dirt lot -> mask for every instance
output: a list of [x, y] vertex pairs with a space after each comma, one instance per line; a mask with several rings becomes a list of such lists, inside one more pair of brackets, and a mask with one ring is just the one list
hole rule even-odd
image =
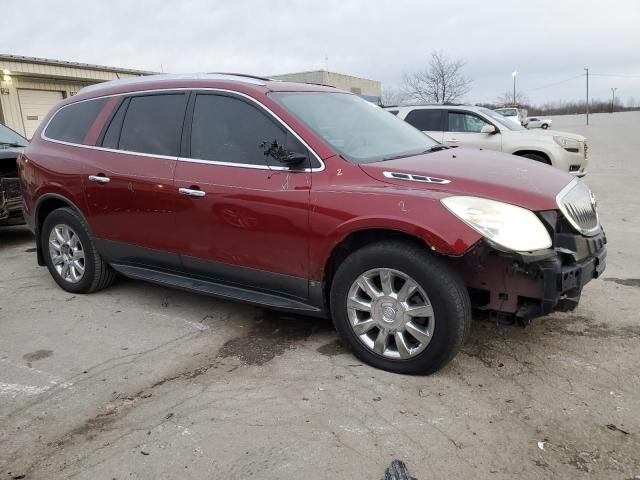
[[251, 478], [380, 479], [392, 459], [402, 459], [417, 479], [640, 478], [640, 307], [639, 198], [640, 162], [638, 158], [640, 113], [593, 115], [588, 129], [582, 117], [555, 117], [554, 127], [588, 135], [591, 163], [586, 180], [598, 196], [609, 241], [609, 262], [605, 277], [586, 286], [581, 306], [572, 314], [553, 314], [522, 330], [475, 321], [465, 350], [444, 370], [430, 377], [408, 377], [378, 371], [362, 364], [341, 348], [328, 321], [292, 317], [121, 278], [113, 288], [90, 296], [71, 295], [58, 288], [44, 268], [36, 267], [33, 238], [25, 228], [0, 229], [0, 479]]

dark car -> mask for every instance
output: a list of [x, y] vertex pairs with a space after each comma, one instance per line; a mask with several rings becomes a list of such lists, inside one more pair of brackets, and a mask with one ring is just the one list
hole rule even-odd
[[606, 249], [593, 195], [582, 181], [546, 165], [500, 153], [444, 147], [401, 120], [353, 94], [328, 87], [281, 82], [254, 77], [212, 74], [150, 77], [112, 82], [87, 88], [53, 108], [18, 161], [27, 221], [36, 235], [38, 264], [47, 266], [56, 283], [69, 292], [88, 293], [110, 286], [117, 272], [133, 278], [301, 314], [331, 317], [341, 338], [364, 361], [389, 371], [428, 374], [442, 367], [459, 351], [469, 331], [472, 307], [484, 309], [504, 321], [524, 322], [560, 307], [575, 307], [583, 286], [604, 271]]
[[28, 140], [4, 125], [0, 124], [0, 227], [12, 225], [25, 224], [22, 212], [22, 198], [20, 192], [18, 174], [16, 161], [17, 157], [24, 149], [28, 144]]

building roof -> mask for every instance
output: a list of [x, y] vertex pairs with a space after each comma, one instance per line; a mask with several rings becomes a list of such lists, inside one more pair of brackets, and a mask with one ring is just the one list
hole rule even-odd
[[54, 65], [59, 66], [80, 68], [92, 70], [107, 71], [112, 72], [141, 75], [147, 75], [157, 73], [157, 72], [141, 70], [107, 66], [83, 63], [68, 61], [16, 55], [4, 54], [0, 54], [0, 61], [9, 61], [16, 62], [33, 63], [47, 65]]
[[322, 69], [318, 70], [307, 71], [297, 72], [293, 72], [281, 74], [273, 75], [269, 76], [273, 78], [285, 77], [295, 75], [300, 75], [321, 73], [325, 73], [329, 75], [335, 75], [343, 77], [347, 77], [375, 82], [379, 82], [379, 81], [363, 77], [345, 74], [344, 73], [334, 72]]

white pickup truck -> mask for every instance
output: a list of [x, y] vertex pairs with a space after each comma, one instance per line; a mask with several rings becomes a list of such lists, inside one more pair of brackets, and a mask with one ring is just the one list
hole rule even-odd
[[494, 111], [500, 114], [510, 120], [522, 126], [527, 126], [527, 110], [518, 107], [512, 106], [514, 107], [506, 107], [494, 109]]

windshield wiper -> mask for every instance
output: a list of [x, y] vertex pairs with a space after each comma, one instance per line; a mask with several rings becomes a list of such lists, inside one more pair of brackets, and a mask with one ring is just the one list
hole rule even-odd
[[419, 152], [407, 154], [397, 155], [388, 156], [383, 158], [382, 161], [392, 160], [397, 159], [420, 155], [434, 152], [451, 148], [444, 145], [439, 144], [431, 147], [426, 150]]
[[446, 149], [449, 149], [450, 147], [440, 144], [430, 147], [426, 152], [423, 153], [432, 152], [434, 152]]
[[4, 146], [13, 147], [24, 147], [27, 145], [23, 145], [13, 142], [0, 142], [0, 145]]

